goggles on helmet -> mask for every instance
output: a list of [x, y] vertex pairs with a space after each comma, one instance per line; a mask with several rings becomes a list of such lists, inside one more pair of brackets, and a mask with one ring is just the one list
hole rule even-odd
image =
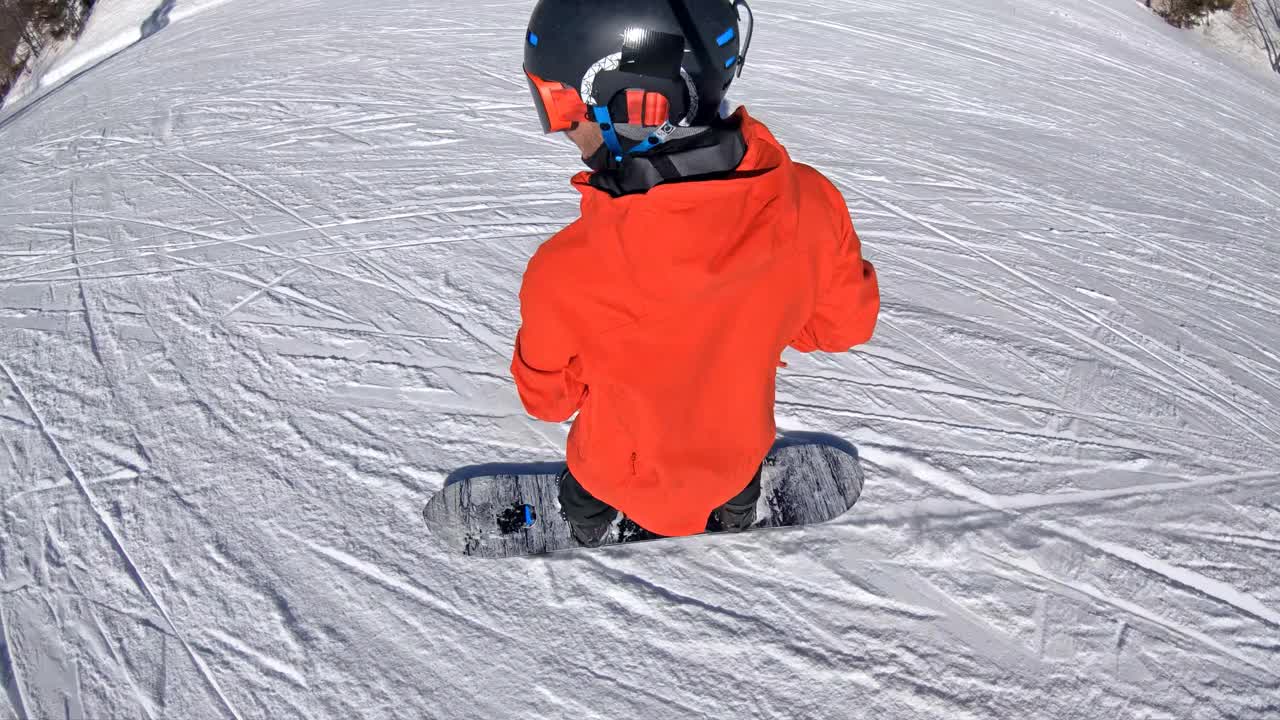
[[574, 123], [588, 121], [588, 109], [577, 91], [560, 82], [544, 80], [526, 70], [528, 83], [545, 134], [571, 129]]
[[[550, 133], [570, 129], [574, 123], [592, 121], [590, 107], [582, 101], [578, 91], [568, 88], [563, 83], [542, 80], [526, 70], [527, 80], [545, 133]], [[666, 122], [669, 111], [669, 102], [662, 94], [642, 90], [628, 89], [625, 93], [625, 114], [622, 121], [649, 126], [659, 126]]]

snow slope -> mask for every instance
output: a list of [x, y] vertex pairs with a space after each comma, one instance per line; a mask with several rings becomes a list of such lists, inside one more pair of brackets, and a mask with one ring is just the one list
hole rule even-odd
[[1280, 715], [1280, 291], [1280, 87], [1213, 57], [1135, 3], [1098, 0], [758, 0], [759, 31], [736, 97], [842, 188], [883, 284], [884, 316], [874, 343], [845, 356], [790, 356], [778, 379], [780, 425], [843, 435], [861, 447], [869, 479], [862, 504], [833, 525], [510, 562], [473, 562], [443, 555], [426, 540], [418, 511], [454, 467], [480, 462], [558, 458], [567, 429], [526, 418], [507, 374], [521, 270], [538, 243], [576, 215], [573, 150], [538, 133], [519, 68], [527, 0], [421, 3], [239, 0], [213, 8], [116, 55], [0, 123], [0, 676], [0, 718], [766, 717], [771, 718], [1274, 718]]

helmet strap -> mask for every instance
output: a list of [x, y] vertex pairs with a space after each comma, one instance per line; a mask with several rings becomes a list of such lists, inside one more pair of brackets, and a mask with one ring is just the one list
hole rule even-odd
[[645, 140], [634, 146], [628, 152], [631, 154], [640, 154], [666, 141], [670, 135], [676, 128], [668, 122], [664, 122], [662, 126], [647, 136]]
[[646, 139], [635, 145], [624, 153], [620, 139], [607, 106], [591, 106], [591, 110], [594, 120], [601, 128], [605, 143], [613, 157], [615, 162], [622, 163], [626, 154], [637, 154], [645, 152], [665, 142], [672, 132], [676, 129], [670, 122], [666, 122], [659, 128], [648, 135]]
[[595, 121], [601, 128], [605, 143], [617, 162], [622, 162], [624, 153], [612, 119], [607, 106], [592, 106], [591, 110]]

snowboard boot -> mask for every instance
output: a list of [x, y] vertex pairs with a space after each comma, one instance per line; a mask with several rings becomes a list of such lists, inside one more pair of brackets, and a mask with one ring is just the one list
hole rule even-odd
[[569, 518], [569, 524], [573, 538], [584, 547], [595, 548], [602, 545], [612, 526], [613, 521], [617, 516], [616, 509], [606, 523], [594, 525], [580, 525]]
[[755, 522], [757, 518], [755, 503], [751, 503], [748, 507], [726, 505], [722, 506], [715, 511], [721, 527], [723, 531], [737, 533], [750, 528]]
[[715, 510], [715, 515], [723, 531], [738, 533], [750, 528], [757, 521], [757, 513], [756, 506], [761, 493], [761, 470], [757, 470], [755, 475], [742, 492]]
[[593, 497], [566, 468], [560, 476], [559, 501], [561, 510], [569, 525], [573, 538], [583, 546], [593, 548], [602, 545], [619, 513], [615, 508]]

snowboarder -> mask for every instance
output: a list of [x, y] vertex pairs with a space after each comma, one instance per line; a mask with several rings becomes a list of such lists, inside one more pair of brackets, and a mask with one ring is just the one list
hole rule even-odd
[[559, 423], [578, 413], [569, 436], [559, 501], [578, 542], [595, 547], [620, 512], [654, 535], [685, 535], [703, 532], [712, 514], [726, 530], [750, 527], [760, 491], [760, 466], [775, 438], [775, 376], [782, 350], [843, 352], [870, 339], [880, 307], [874, 267], [863, 258], [843, 197], [819, 171], [793, 161], [767, 128], [743, 109], [726, 116], [724, 95], [745, 62], [754, 20], [745, 0], [540, 0], [533, 11], [525, 40], [525, 72], [545, 133], [563, 132], [577, 145], [589, 170], [571, 180], [581, 195], [581, 217], [542, 245], [528, 263], [520, 295], [522, 322], [511, 367], [524, 407], [538, 419]]

